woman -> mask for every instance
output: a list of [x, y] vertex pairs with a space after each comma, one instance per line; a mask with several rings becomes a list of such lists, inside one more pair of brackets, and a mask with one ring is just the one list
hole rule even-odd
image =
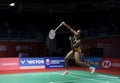
[[79, 65], [83, 67], [89, 68], [91, 71], [92, 74], [95, 70], [95, 68], [93, 67], [88, 66], [90, 65], [84, 64], [84, 63], [80, 61], [81, 50], [80, 45], [80, 30], [75, 31], [74, 29], [73, 29], [68, 25], [64, 22], [62, 22], [62, 26], [63, 25], [69, 30], [73, 33], [74, 36], [72, 38], [71, 35], [69, 39], [70, 41], [71, 49], [66, 56], [64, 60], [65, 62], [65, 66], [66, 70], [65, 71], [62, 75], [65, 75], [69, 73], [68, 66], [68, 60], [72, 57], [74, 56], [75, 58], [75, 62]]

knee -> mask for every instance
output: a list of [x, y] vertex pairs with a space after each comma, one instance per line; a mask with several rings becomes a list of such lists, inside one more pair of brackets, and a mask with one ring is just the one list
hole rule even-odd
[[76, 60], [76, 64], [78, 64], [78, 65], [82, 63], [83, 62], [81, 62], [78, 60]]

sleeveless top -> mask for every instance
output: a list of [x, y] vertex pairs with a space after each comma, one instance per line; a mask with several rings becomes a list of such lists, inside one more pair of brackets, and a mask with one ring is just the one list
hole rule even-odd
[[[76, 43], [78, 39], [74, 36], [72, 39], [73, 45], [76, 44]], [[81, 53], [81, 50], [80, 45], [73, 50], [76, 51], [80, 53]]]

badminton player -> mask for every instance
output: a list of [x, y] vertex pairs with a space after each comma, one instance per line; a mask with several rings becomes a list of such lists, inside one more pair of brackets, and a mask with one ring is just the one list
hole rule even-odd
[[72, 27], [68, 25], [64, 22], [62, 22], [63, 27], [64, 26], [73, 33], [73, 37], [70, 36], [69, 38], [71, 47], [71, 49], [68, 53], [64, 59], [65, 63], [65, 67], [66, 69], [62, 75], [66, 75], [67, 74], [71, 71], [68, 70], [68, 60], [72, 58], [70, 57], [74, 57], [75, 58], [75, 62], [79, 65], [83, 67], [89, 68], [88, 69], [92, 72], [90, 73], [94, 73], [95, 72], [95, 68], [90, 66], [90, 65], [84, 63], [80, 61], [81, 50], [80, 45], [81, 40], [80, 39], [80, 32], [82, 31], [78, 30], [76, 31], [72, 28], [70, 28]]

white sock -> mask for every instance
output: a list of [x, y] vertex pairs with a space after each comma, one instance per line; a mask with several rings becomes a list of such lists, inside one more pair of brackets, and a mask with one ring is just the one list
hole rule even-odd
[[95, 69], [95, 67], [89, 67], [89, 69]]

